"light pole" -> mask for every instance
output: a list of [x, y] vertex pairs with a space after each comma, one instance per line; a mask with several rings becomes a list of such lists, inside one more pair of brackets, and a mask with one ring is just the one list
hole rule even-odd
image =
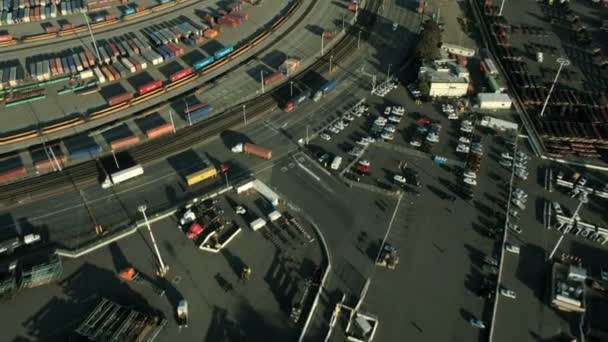
[[332, 69], [333, 71], [332, 66], [333, 59], [333, 55], [334, 54], [330, 55], [329, 62], [329, 73], [332, 73]]
[[548, 257], [549, 262], [553, 257], [564, 237], [573, 227], [575, 220], [578, 216], [578, 212], [579, 212], [583, 204], [588, 202], [588, 194], [585, 190], [581, 189], [579, 200], [580, 201], [577, 207], [572, 216], [563, 229], [562, 233], [559, 239]]
[[120, 170], [120, 167], [115, 154], [115, 152], [112, 148], [111, 153], [113, 157], [113, 159], [118, 170], [119, 168]]
[[246, 110], [246, 104], [243, 104], [242, 106], [243, 116], [244, 123], [245, 127], [247, 125]]
[[293, 97], [293, 81], [290, 80], [290, 97]]
[[265, 92], [264, 83], [264, 75], [263, 70], [260, 70], [260, 79], [262, 91], [263, 94]]
[[322, 34], [321, 37], [321, 55], [324, 55], [324, 34]]
[[189, 126], [193, 126], [192, 125], [191, 113], [190, 112], [188, 103], [185, 98], [183, 100], [186, 106], [187, 115], [189, 124]]
[[169, 113], [170, 118], [170, 122], [172, 126], [173, 133], [175, 134], [176, 132], [175, 126], [172, 114], [172, 110], [170, 110]]
[[92, 41], [97, 57], [100, 63], [101, 63], [101, 59], [99, 51], [92, 31], [86, 14], [84, 12], [83, 15], [85, 19]]
[[157, 256], [160, 266], [158, 273], [159, 277], [164, 277], [168, 271], [169, 267], [165, 265], [163, 261], [161, 256], [148, 220], [145, 212], [148, 206], [144, 205], [139, 205], [138, 209], [142, 214], [144, 218], [145, 223], [149, 232], [153, 246], [157, 255]]
[[[44, 151], [47, 157], [47, 158], [53, 169], [53, 171], [59, 171], [56, 168], [55, 164], [49, 153], [49, 151], [45, 145], [44, 147]], [[38, 170], [37, 171], [38, 173]]]
[[345, 30], [345, 15], [347, 14], [343, 14], [342, 19], [342, 31], [344, 34]]
[[53, 159], [53, 160], [57, 167], [58, 171], [62, 171], [62, 168], [59, 162], [56, 157], [52, 147], [53, 146], [49, 147], [48, 148], [48, 149]]
[[544, 103], [540, 113], [539, 115], [540, 117], [544, 117], [544, 113], [549, 100], [556, 83], [557, 82], [562, 69], [565, 66], [567, 66], [571, 63], [568, 59], [560, 57], [561, 58], [557, 58], [556, 62], [560, 64], [554, 80], [547, 96]]
[[387, 70], [387, 74], [386, 78], [389, 79], [390, 77], [390, 71], [392, 64], [389, 63], [388, 66]]
[[501, 3], [501, 5], [499, 11], [498, 16], [502, 16], [502, 14], [504, 6], [505, 0], [502, 0]]
[[306, 145], [310, 144], [309, 143], [309, 127], [310, 127], [307, 123], [306, 128]]
[[360, 46], [360, 42], [362, 30], [359, 30], [358, 34], [357, 43], [357, 48], [358, 50]]
[[224, 172], [225, 178], [226, 188], [230, 187], [229, 186], [228, 177], [228, 171], [226, 171]]

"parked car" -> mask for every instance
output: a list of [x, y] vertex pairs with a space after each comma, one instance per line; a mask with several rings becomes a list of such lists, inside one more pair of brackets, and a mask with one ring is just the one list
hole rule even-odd
[[386, 108], [385, 106], [384, 114], [385, 116], [389, 116], [390, 115], [392, 111], [392, 107], [391, 106], [387, 106]]
[[513, 245], [509, 243], [505, 243], [505, 250], [514, 254], [519, 254], [520, 252], [520, 247], [515, 245]]
[[402, 116], [405, 114], [405, 108], [402, 106], [393, 106], [392, 111], [392, 113], [393, 115]]
[[400, 175], [394, 175], [393, 180], [397, 183], [402, 184], [406, 184], [406, 178]]
[[389, 121], [396, 123], [400, 123], [401, 119], [401, 117], [397, 116], [391, 116], [388, 118], [388, 122]]
[[348, 114], [346, 114], [343, 116], [343, 120], [349, 121], [353, 121], [355, 119], [352, 115]]
[[463, 180], [463, 182], [467, 184], [472, 186], [476, 186], [477, 184], [476, 179], [467, 177], [464, 177]]
[[417, 139], [414, 139], [410, 141], [410, 145], [414, 147], [419, 147], [423, 144], [422, 143], [421, 141]]
[[500, 293], [504, 296], [512, 299], [516, 299], [516, 293], [513, 291], [505, 288], [501, 288]]
[[473, 326], [480, 329], [485, 329], [486, 327], [484, 322], [480, 320], [472, 318], [472, 319], [469, 320], [469, 323]]
[[554, 201], [552, 203], [552, 208], [556, 214], [563, 215], [564, 213], [562, 209], [560, 204], [558, 202]]
[[458, 141], [461, 143], [467, 144], [471, 144], [469, 143], [471, 142], [469, 138], [462, 136], [461, 136]]
[[381, 134], [381, 138], [388, 141], [392, 141], [394, 138], [394, 133], [384, 132]]
[[461, 153], [469, 153], [470, 149], [468, 145], [461, 143], [457, 145], [456, 152]]
[[328, 134], [324, 132], [319, 135], [320, 138], [327, 141], [331, 140], [331, 136]]
[[335, 134], [337, 134], [341, 131], [340, 130], [331, 125], [328, 128], [329, 131]]

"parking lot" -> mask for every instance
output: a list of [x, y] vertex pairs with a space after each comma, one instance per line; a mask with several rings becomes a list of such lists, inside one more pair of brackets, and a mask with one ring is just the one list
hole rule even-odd
[[[308, 312], [302, 309], [298, 323], [294, 323], [290, 317], [294, 304], [302, 303], [307, 308], [323, 263], [321, 251], [315, 235], [306, 221], [278, 207], [284, 218], [291, 218], [285, 227], [282, 217], [255, 232], [249, 227], [252, 218], [266, 218], [270, 211], [268, 204], [255, 192], [242, 196], [229, 193], [216, 202], [204, 201], [196, 211], [199, 215], [197, 221], [204, 229], [195, 238], [187, 223], [182, 230], [178, 229], [178, 217], [173, 217], [151, 224], [162, 257], [169, 270], [166, 279], [156, 278], [157, 262], [147, 231], [142, 229], [133, 235], [78, 259], [63, 259], [63, 276], [58, 283], [24, 291], [4, 303], [1, 309], [9, 328], [3, 334], [8, 338], [47, 340], [64, 340], [102, 296], [143, 311], [160, 310], [169, 322], [159, 336], [160, 340], [183, 338], [190, 340], [201, 338], [212, 341], [227, 337], [240, 339], [244, 336], [257, 340], [267, 338], [272, 330], [272, 336], [285, 340], [295, 339]], [[121, 280], [116, 274], [130, 265], [166, 291], [162, 298], [147, 287]], [[199, 250], [198, 244], [211, 229], [220, 230], [216, 242], [225, 243], [238, 227], [242, 229], [219, 253]], [[189, 302], [190, 327], [178, 333], [177, 324], [173, 318], [178, 301], [183, 298]], [[252, 269], [248, 280], [241, 280], [244, 267]], [[238, 215], [233, 208], [240, 205], [246, 209], [247, 213]], [[294, 227], [294, 219], [303, 232]]]

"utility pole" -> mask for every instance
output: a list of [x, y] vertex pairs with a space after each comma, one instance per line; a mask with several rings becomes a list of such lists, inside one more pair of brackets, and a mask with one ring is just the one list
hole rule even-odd
[[83, 15], [85, 19], [91, 38], [96, 54], [99, 62], [101, 63], [101, 59], [99, 51], [92, 31], [86, 13], [83, 13]]
[[387, 72], [387, 77], [386, 75], [387, 80], [390, 79], [390, 71], [392, 64], [389, 63], [388, 65]]
[[[56, 168], [55, 164], [52, 159], [46, 146], [45, 144], [44, 148], [43, 148], [48, 160], [51, 165], [53, 169], [53, 171], [59, 171]], [[38, 173], [38, 170], [37, 171]]]
[[265, 92], [264, 83], [264, 79], [263, 70], [260, 70], [260, 77], [262, 92], [263, 93]]
[[115, 152], [112, 148], [111, 153], [113, 157], [113, 159], [118, 170], [119, 168], [120, 170], [120, 167], [115, 154]]
[[345, 30], [345, 15], [347, 14], [343, 14], [342, 19], [342, 31], [344, 34]]
[[503, 8], [504, 8], [505, 0], [502, 0], [498, 15], [498, 16], [502, 16]]
[[53, 159], [53, 160], [57, 167], [58, 171], [62, 171], [62, 168], [58, 160], [55, 155], [54, 150], [53, 152], [52, 146], [50, 147], [48, 147], [48, 149]]
[[175, 134], [176, 132], [176, 130], [172, 114], [172, 110], [169, 110], [170, 122], [172, 126], [173, 133]]
[[548, 258], [549, 262], [553, 257], [564, 237], [573, 227], [575, 222], [575, 218], [577, 218], [580, 210], [583, 204], [588, 203], [588, 193], [584, 190], [582, 188], [579, 197], [579, 203], [576, 209], [564, 228], [560, 237], [550, 254]]
[[89, 205], [82, 190], [79, 190], [80, 195], [83, 201], [85, 207], [90, 217], [97, 235], [101, 235], [104, 231], [102, 226], [98, 224], [92, 210]]
[[362, 30], [360, 29], [358, 33], [357, 44], [357, 48], [358, 50], [360, 46], [360, 42]]
[[189, 124], [189, 126], [192, 126], [192, 122], [191, 115], [188, 103], [185, 98], [183, 100], [186, 106], [187, 115]]
[[556, 74], [556, 76], [552, 84], [539, 115], [541, 118], [544, 117], [544, 113], [549, 100], [553, 90], [554, 90], [555, 85], [557, 82], [562, 69], [565, 66], [567, 66], [571, 63], [568, 59], [560, 57], [561, 58], [557, 58], [556, 62], [560, 65]]
[[307, 123], [306, 128], [306, 145], [310, 144], [309, 143], [309, 127], [310, 127]]
[[227, 188], [229, 187], [228, 176], [228, 171], [225, 171], [224, 173], [225, 177], [225, 181], [226, 187]]
[[247, 125], [246, 110], [246, 104], [243, 104], [242, 106], [243, 116], [244, 123], [245, 127]]
[[293, 82], [294, 81], [290, 80], [290, 97], [293, 97]]
[[329, 62], [329, 73], [330, 73], [334, 72], [331, 70], [333, 70], [332, 65], [333, 59], [333, 55], [334, 54], [330, 55]]
[[321, 56], [325, 55], [324, 54], [324, 36], [322, 33], [321, 38]]
[[169, 267], [165, 265], [161, 256], [148, 220], [145, 212], [148, 206], [144, 205], [140, 205], [139, 207], [138, 205], [138, 211], [142, 212], [143, 217], [151, 238], [152, 243], [156, 253], [160, 267], [158, 271], [158, 276], [162, 277], [164, 278], [169, 269]]

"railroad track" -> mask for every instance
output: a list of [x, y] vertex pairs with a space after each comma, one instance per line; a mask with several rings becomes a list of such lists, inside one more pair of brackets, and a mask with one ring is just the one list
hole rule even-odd
[[[136, 163], [147, 164], [166, 157], [212, 137], [241, 123], [241, 112], [243, 103], [249, 109], [247, 118], [254, 119], [262, 115], [269, 110], [278, 107], [272, 95], [281, 88], [277, 87], [271, 92], [266, 93], [252, 100], [238, 104], [217, 115], [213, 116], [194, 125], [180, 130], [175, 134], [158, 138], [128, 150]], [[35, 178], [22, 180], [0, 187], [0, 203], [7, 204], [22, 203], [39, 196], [68, 191], [99, 182], [101, 166], [99, 160], [82, 163], [65, 168], [62, 172], [45, 174]], [[366, 9], [359, 12], [360, 19], [334, 47], [325, 55], [333, 55], [334, 61], [342, 60], [352, 54], [357, 44], [357, 33], [360, 28], [367, 28], [372, 27], [376, 19], [376, 14], [380, 6], [380, 0], [371, 0]], [[327, 68], [328, 60], [322, 57], [293, 78], [302, 79], [308, 72], [316, 72], [322, 75]], [[369, 35], [369, 30], [364, 30], [362, 38], [367, 39]], [[169, 103], [179, 97], [187, 96], [189, 92], [168, 100]], [[281, 36], [288, 34], [291, 30], [287, 30]]]

